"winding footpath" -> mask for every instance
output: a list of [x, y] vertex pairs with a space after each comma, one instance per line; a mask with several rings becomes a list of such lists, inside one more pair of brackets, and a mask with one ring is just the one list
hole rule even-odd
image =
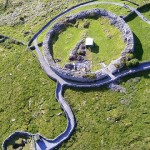
[[[111, 4], [121, 6], [136, 12], [139, 17], [144, 21], [150, 24], [150, 21], [146, 19], [145, 18], [142, 14], [135, 9], [129, 6], [123, 4], [112, 2], [98, 2], [88, 1], [90, 2], [83, 3], [75, 6], [58, 15], [55, 17], [50, 21], [39, 31], [35, 34], [33, 38], [29, 41], [28, 48], [30, 49], [32, 43], [34, 44], [35, 50], [39, 59], [41, 66], [47, 75], [54, 80], [57, 81], [57, 87], [55, 93], [56, 98], [60, 104], [66, 115], [67, 121], [67, 126], [64, 132], [62, 133], [54, 139], [48, 139], [41, 135], [39, 140], [34, 140], [34, 145], [36, 150], [51, 150], [55, 148], [70, 137], [76, 125], [75, 117], [69, 105], [65, 100], [62, 94], [64, 85], [65, 86], [74, 87], [78, 87], [80, 88], [85, 87], [89, 88], [94, 87], [99, 87], [110, 83], [118, 79], [131, 74], [142, 71], [146, 70], [150, 70], [150, 62], [145, 62], [135, 67], [113, 74], [112, 75], [112, 79], [109, 75], [104, 79], [89, 83], [74, 81], [62, 78], [55, 73], [47, 63], [44, 58], [41, 52], [37, 43], [37, 39], [40, 34], [56, 20], [72, 10], [76, 9], [77, 8], [91, 5], [100, 4]], [[15, 132], [6, 139], [3, 144], [2, 147], [3, 150], [6, 150], [7, 142], [17, 135], [20, 136], [24, 136], [28, 137], [32, 136], [36, 136], [35, 134], [31, 134], [26, 132]]]
[[68, 121], [66, 130], [60, 135], [54, 139], [52, 140], [47, 139], [43, 137], [40, 138], [42, 139], [38, 142], [36, 142], [36, 148], [37, 150], [41, 150], [41, 149], [43, 150], [47, 148], [48, 149], [52, 149], [58, 146], [59, 143], [63, 143], [62, 142], [70, 137], [74, 129], [76, 124], [75, 119], [75, 118], [71, 109], [68, 104], [64, 99], [62, 95], [63, 89], [63, 85], [61, 85], [58, 81], [56, 91], [56, 97], [58, 101], [61, 105], [61, 106], [64, 111], [66, 115], [66, 117]]

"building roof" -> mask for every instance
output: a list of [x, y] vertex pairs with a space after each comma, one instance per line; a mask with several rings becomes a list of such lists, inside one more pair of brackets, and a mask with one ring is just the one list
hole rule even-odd
[[86, 37], [85, 44], [87, 46], [93, 46], [94, 42], [94, 39], [89, 37], [87, 39]]

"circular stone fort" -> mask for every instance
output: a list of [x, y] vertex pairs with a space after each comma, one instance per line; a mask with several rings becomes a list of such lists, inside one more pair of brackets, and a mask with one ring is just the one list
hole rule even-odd
[[[57, 74], [63, 78], [82, 82], [91, 82], [105, 78], [105, 77], [109, 75], [103, 71], [103, 69], [98, 70], [94, 72], [91, 71], [89, 66], [89, 62], [83, 58], [86, 54], [87, 45], [86, 44], [87, 41], [93, 43], [92, 38], [90, 38], [86, 37], [85, 39], [81, 39], [74, 49], [70, 51], [70, 55], [67, 59], [71, 62], [63, 67], [60, 66], [54, 58], [53, 55], [53, 38], [57, 33], [57, 35], [62, 33], [70, 24], [74, 24], [80, 19], [89, 18], [93, 18], [98, 17], [96, 18], [104, 17], [109, 19], [109, 21], [110, 25], [114, 26], [119, 29], [122, 35], [122, 39], [123, 39], [126, 46], [125, 47], [122, 51], [119, 58], [115, 60], [112, 61], [107, 67], [110, 72], [113, 73], [117, 72], [118, 70], [124, 66], [124, 61], [126, 54], [131, 53], [133, 53], [134, 49], [134, 41], [133, 34], [130, 28], [126, 22], [120, 17], [122, 16], [117, 16], [111, 12], [101, 9], [92, 9], [90, 10], [82, 11], [75, 15], [67, 16], [64, 20], [57, 23], [49, 30], [43, 43], [44, 55], [46, 60], [53, 71]], [[62, 49], [63, 51], [63, 47], [62, 45]]]
[[[84, 88], [90, 87], [99, 87], [111, 83], [124, 76], [145, 70], [150, 70], [150, 61], [142, 63], [135, 67], [129, 69], [123, 69], [118, 73], [119, 69], [125, 66], [125, 62], [128, 58], [127, 55], [134, 53], [134, 41], [133, 34], [130, 28], [127, 23], [123, 20], [122, 16], [118, 16], [108, 11], [101, 9], [94, 9], [82, 11], [75, 15], [68, 16], [62, 21], [57, 22], [48, 32], [43, 43], [43, 47], [44, 55], [40, 50], [38, 46], [37, 39], [40, 34], [57, 19], [70, 11], [83, 5], [83, 6], [92, 2], [87, 2], [78, 5], [67, 10], [63, 12], [51, 20], [39, 31], [35, 34], [33, 38], [29, 41], [28, 48], [31, 50], [35, 48], [37, 54], [42, 67], [46, 74], [53, 79], [57, 81], [57, 84], [55, 94], [56, 98], [60, 104], [66, 116], [67, 122], [67, 126], [64, 132], [63, 132], [54, 139], [48, 139], [38, 133], [36, 134], [29, 133], [27, 132], [17, 131], [12, 134], [3, 142], [2, 147], [3, 150], [7, 150], [7, 147], [11, 145], [14, 147], [20, 146], [19, 147], [23, 148], [27, 142], [31, 142], [30, 147], [33, 146], [35, 150], [51, 150], [55, 148], [70, 137], [74, 130], [76, 126], [76, 122], [75, 117], [69, 105], [65, 100], [63, 96], [63, 90], [64, 86]], [[79, 19], [94, 19], [95, 17], [98, 18], [103, 17], [109, 20], [109, 24], [115, 28], [120, 30], [119, 31], [122, 35], [121, 37], [125, 44], [125, 48], [121, 51], [120, 57], [115, 60], [111, 61], [111, 63], [106, 66], [105, 63], [103, 68], [95, 71], [90, 70], [88, 59], [87, 61], [86, 58], [88, 48], [94, 44], [94, 39], [87, 37], [83, 37], [76, 44], [75, 48], [70, 51], [68, 58], [69, 64], [65, 64], [63, 67], [58, 64], [59, 60], [55, 58], [54, 59], [53, 50], [55, 36], [60, 34], [64, 31], [71, 25], [76, 23]], [[145, 18], [136, 10], [134, 11], [146, 22], [150, 24], [150, 22]], [[130, 6], [121, 4], [109, 2], [111, 4], [115, 4], [126, 8]], [[21, 143], [11, 144], [19, 138], [23, 139]], [[32, 43], [34, 43], [34, 47], [30, 47]], [[65, 45], [62, 45], [62, 50], [64, 49]], [[1, 38], [9, 38], [1, 36]], [[114, 42], [117, 44], [117, 40]], [[114, 73], [114, 78], [112, 77]], [[88, 26], [88, 24], [85, 25]]]

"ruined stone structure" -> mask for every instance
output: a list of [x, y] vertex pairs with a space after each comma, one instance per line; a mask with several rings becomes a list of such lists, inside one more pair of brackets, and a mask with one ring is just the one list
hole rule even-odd
[[[107, 76], [107, 74], [106, 74], [100, 70], [95, 72], [91, 72], [91, 74], [95, 74], [95, 78], [86, 78], [87, 76], [81, 72], [79, 71], [70, 71], [69, 69], [65, 69], [59, 66], [55, 61], [52, 55], [52, 39], [55, 34], [60, 34], [67, 26], [71, 24], [75, 24], [78, 19], [81, 19], [95, 17], [100, 17], [102, 16], [107, 18], [110, 20], [110, 24], [113, 25], [119, 29], [122, 34], [122, 37], [126, 45], [125, 49], [122, 52], [121, 56], [115, 61], [114, 61], [109, 65], [108, 66], [113, 74], [115, 72], [122, 67], [123, 67], [122, 61], [121, 61], [124, 56], [128, 53], [133, 53], [134, 49], [134, 43], [133, 34], [129, 27], [124, 20], [120, 17], [108, 11], [101, 9], [91, 9], [93, 10], [88, 10], [77, 13], [79, 14], [69, 16], [63, 21], [57, 23], [51, 28], [47, 34], [43, 44], [43, 46], [45, 58], [48, 63], [54, 72], [58, 74], [60, 76], [67, 79], [75, 80], [83, 82], [90, 82], [92, 81], [101, 79]], [[119, 63], [120, 68], [117, 68], [115, 66], [116, 62], [117, 64]], [[71, 54], [74, 52], [73, 50]]]

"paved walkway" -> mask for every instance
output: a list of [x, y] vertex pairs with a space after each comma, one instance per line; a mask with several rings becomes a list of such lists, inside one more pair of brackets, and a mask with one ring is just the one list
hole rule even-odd
[[101, 68], [102, 72], [103, 72], [109, 76], [113, 79], [115, 79], [115, 77], [112, 73], [107, 67], [105, 64], [105, 63], [104, 64], [103, 62], [99, 64], [102, 66], [102, 70]]
[[105, 68], [104, 69], [103, 67], [102, 72], [106, 73], [109, 77], [112, 77], [110, 78], [114, 80], [116, 77], [111, 73], [107, 67]]

